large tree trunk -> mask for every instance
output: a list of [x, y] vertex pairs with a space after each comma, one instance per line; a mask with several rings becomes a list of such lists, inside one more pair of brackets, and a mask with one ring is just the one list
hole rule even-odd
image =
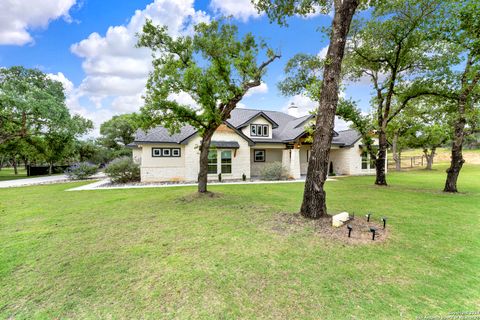
[[200, 147], [199, 173], [198, 176], [198, 193], [207, 193], [208, 167], [208, 156], [211, 140], [214, 133], [216, 129], [208, 129], [205, 133], [202, 139]]
[[464, 131], [466, 122], [465, 115], [465, 111], [466, 97], [462, 96], [459, 100], [459, 116], [454, 126], [454, 137], [452, 147], [451, 158], [451, 162], [450, 166], [447, 170], [447, 176], [445, 185], [444, 192], [458, 192], [457, 187], [457, 182], [460, 171], [465, 161], [463, 157], [462, 151], [464, 138]]
[[53, 169], [53, 164], [51, 161], [49, 164], [49, 175], [52, 175]]
[[301, 208], [301, 213], [305, 218], [317, 219], [323, 216], [327, 215], [326, 200], [326, 195], [323, 187], [328, 173], [330, 149], [334, 126], [334, 121], [338, 100], [338, 89], [341, 73], [341, 67], [345, 49], [346, 40], [352, 18], [358, 5], [358, 0], [344, 0], [343, 2], [335, 1], [335, 13], [332, 25], [332, 30], [330, 38], [330, 43], [326, 58], [330, 62], [325, 65], [319, 105], [318, 111], [316, 117], [316, 126], [314, 134], [310, 160], [309, 160], [304, 192], [303, 202]]
[[398, 144], [399, 132], [395, 132], [394, 135], [392, 143], [392, 149], [393, 159], [395, 163], [395, 167], [396, 171], [400, 171], [401, 169], [401, 157], [400, 152], [398, 149]]
[[387, 147], [388, 145], [385, 130], [381, 129], [379, 133], [379, 148], [378, 155], [375, 162], [376, 170], [376, 179], [375, 184], [378, 185], [383, 186], [387, 186], [386, 175], [386, 157]]
[[424, 154], [426, 158], [426, 170], [432, 170], [434, 157], [435, 157], [436, 148], [434, 146], [429, 154], [428, 151], [428, 149], [424, 149]]

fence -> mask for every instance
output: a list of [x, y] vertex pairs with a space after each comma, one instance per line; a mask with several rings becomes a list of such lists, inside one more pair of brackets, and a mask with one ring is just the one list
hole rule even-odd
[[[419, 167], [422, 167], [426, 165], [426, 160], [425, 156], [421, 155], [423, 156], [411, 156], [413, 157], [407, 156], [401, 156], [400, 158], [401, 168], [403, 169]], [[396, 168], [396, 164], [394, 160], [392, 159], [388, 159], [387, 163], [388, 167], [388, 169], [394, 169]]]

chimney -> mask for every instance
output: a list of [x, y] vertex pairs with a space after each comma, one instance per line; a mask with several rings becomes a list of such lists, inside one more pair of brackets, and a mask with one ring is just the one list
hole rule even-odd
[[292, 103], [291, 101], [290, 107], [289, 105], [287, 113], [292, 116], [297, 117], [298, 117], [298, 108], [293, 101]]

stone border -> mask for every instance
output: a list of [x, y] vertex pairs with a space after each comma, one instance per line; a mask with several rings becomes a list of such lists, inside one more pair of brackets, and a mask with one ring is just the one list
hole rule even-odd
[[[105, 179], [93, 183], [65, 190], [66, 191], [75, 191], [98, 190], [104, 190], [127, 189], [157, 188], [182, 187], [186, 187], [197, 186], [197, 183], [156, 183], [140, 184], [110, 185], [110, 179]], [[268, 181], [253, 181], [220, 182], [212, 182], [208, 183], [209, 186], [228, 185], [237, 185], [260, 184], [273, 184], [292, 183], [305, 182], [304, 178], [299, 180]], [[325, 181], [337, 181], [337, 180], [329, 178]]]

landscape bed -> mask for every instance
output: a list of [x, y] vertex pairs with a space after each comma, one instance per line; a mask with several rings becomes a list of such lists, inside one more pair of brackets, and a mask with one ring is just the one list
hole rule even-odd
[[304, 183], [212, 186], [213, 197], [195, 197], [195, 187], [67, 192], [73, 183], [6, 189], [0, 190], [0, 318], [30, 319], [35, 318], [153, 318], [178, 318], [209, 319], [213, 318], [328, 319], [408, 319], [424, 316], [445, 316], [452, 312], [474, 312], [480, 310], [479, 274], [480, 232], [477, 227], [480, 221], [480, 166], [466, 165], [459, 179], [460, 194], [442, 194], [445, 165], [430, 172], [421, 170], [389, 174], [390, 187], [373, 186], [373, 177], [347, 177], [327, 185], [329, 212], [353, 211], [358, 218], [370, 211], [376, 224], [382, 216], [388, 216], [388, 241], [351, 245], [322, 235], [309, 223], [301, 223], [283, 232], [289, 225], [284, 216], [298, 212]]

